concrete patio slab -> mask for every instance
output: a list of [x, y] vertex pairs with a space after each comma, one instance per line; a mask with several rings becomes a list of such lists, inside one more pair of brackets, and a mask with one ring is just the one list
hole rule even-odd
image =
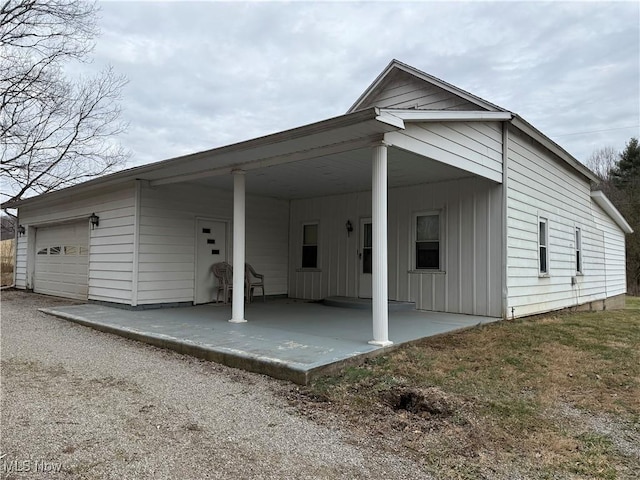
[[43, 312], [100, 330], [223, 364], [288, 380], [305, 385], [314, 377], [334, 371], [347, 364], [360, 361], [364, 358], [384, 353], [400, 345], [425, 337], [441, 334], [499, 320], [495, 318], [420, 311], [390, 311], [389, 333], [394, 346], [382, 348], [367, 344], [372, 335], [371, 313], [367, 310], [333, 307], [311, 302], [284, 299], [265, 302], [256, 302], [246, 306], [247, 323], [237, 324], [227, 322], [231, 315], [231, 305], [204, 305], [189, 307], [148, 310], [127, 310], [94, 304], [89, 304], [43, 308]]

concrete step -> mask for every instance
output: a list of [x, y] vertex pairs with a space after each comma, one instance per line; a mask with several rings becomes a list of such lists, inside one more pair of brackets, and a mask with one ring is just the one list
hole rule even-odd
[[[335, 296], [323, 299], [322, 303], [327, 306], [357, 309], [372, 309], [372, 299], [367, 299], [352, 297]], [[415, 302], [402, 302], [389, 300], [389, 311], [402, 311], [415, 310]]]

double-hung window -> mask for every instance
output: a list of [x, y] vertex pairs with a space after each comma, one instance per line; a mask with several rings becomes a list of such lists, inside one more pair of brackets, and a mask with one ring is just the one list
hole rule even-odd
[[429, 212], [431, 213], [417, 214], [415, 217], [415, 266], [416, 270], [430, 269], [437, 270], [441, 270], [441, 257], [440, 212]]
[[302, 268], [318, 268], [318, 223], [310, 223], [308, 224], [303, 224], [302, 260], [301, 264]]
[[575, 246], [576, 256], [575, 254], [576, 262], [576, 274], [583, 274], [582, 258], [581, 237], [581, 231], [580, 227], [575, 227]]
[[549, 271], [548, 245], [549, 241], [548, 228], [548, 222], [546, 218], [539, 217], [539, 222], [538, 234], [539, 242], [539, 273], [542, 275], [548, 275]]

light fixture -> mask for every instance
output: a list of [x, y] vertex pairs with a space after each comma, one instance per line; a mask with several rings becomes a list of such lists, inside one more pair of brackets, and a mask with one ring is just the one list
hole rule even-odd
[[25, 234], [26, 230], [24, 226], [23, 225], [19, 225], [18, 228], [18, 234], [21, 236]]
[[92, 229], [94, 229], [99, 226], [99, 217], [94, 213], [93, 212], [89, 218], [89, 219], [92, 226]]
[[347, 220], [346, 224], [345, 225], [347, 231], [348, 237], [352, 231], [353, 233], [353, 226], [350, 220]]

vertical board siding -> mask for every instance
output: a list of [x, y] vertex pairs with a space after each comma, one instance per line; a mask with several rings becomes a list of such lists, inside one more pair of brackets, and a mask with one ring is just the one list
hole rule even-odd
[[376, 106], [382, 108], [397, 108], [401, 109], [414, 108], [426, 110], [482, 110], [480, 107], [437, 86], [431, 84], [402, 71], [395, 71], [388, 79], [385, 84], [370, 96], [359, 108], [363, 109], [369, 107]]
[[[588, 180], [567, 167], [551, 153], [523, 134], [511, 128], [509, 132], [508, 164], [507, 239], [508, 310], [515, 309], [515, 316], [521, 316], [559, 309], [601, 299], [620, 291], [619, 277], [610, 281], [616, 286], [609, 290], [606, 272], [610, 261], [614, 263], [624, 257], [624, 235], [605, 214], [600, 216], [590, 197], [590, 184]], [[549, 240], [548, 250], [549, 276], [540, 276], [538, 260], [538, 217], [548, 218]], [[583, 275], [576, 273], [575, 230], [576, 226], [581, 228], [582, 242]], [[605, 233], [608, 228], [611, 233], [609, 238]], [[616, 275], [621, 271], [618, 263]]]
[[[232, 236], [233, 196], [232, 192], [191, 185], [172, 185], [153, 188], [144, 187], [140, 193], [139, 257], [138, 304], [194, 301], [195, 264], [196, 260], [195, 238], [196, 218], [209, 218], [228, 222], [227, 241], [227, 252], [230, 263], [232, 256]], [[265, 275], [265, 294], [287, 294], [288, 219], [289, 214], [287, 201], [247, 195], [246, 210], [246, 261], [254, 266], [256, 271]]]
[[[132, 184], [115, 189], [111, 188], [45, 204], [20, 207], [19, 214], [21, 223], [30, 227], [48, 226], [77, 219], [86, 218], [87, 229], [91, 229], [88, 218], [94, 212], [100, 217], [100, 225], [89, 232], [89, 299], [130, 304], [133, 266], [133, 229], [135, 209], [134, 188]], [[28, 271], [32, 266], [26, 264], [27, 241], [32, 242], [35, 238], [29, 239], [25, 238], [20, 244], [24, 244], [24, 260], [20, 260], [20, 288], [31, 288], [27, 283]]]
[[[499, 265], [501, 256], [501, 186], [481, 178], [476, 178], [390, 189], [388, 197], [389, 296], [392, 300], [416, 302], [417, 309], [494, 316], [501, 316], [501, 276], [499, 268], [487, 269], [488, 264]], [[357, 297], [360, 261], [358, 257], [360, 218], [371, 218], [371, 191], [298, 200], [291, 201], [289, 276], [289, 295], [294, 298], [319, 299], [334, 295]], [[415, 212], [441, 210], [443, 217], [443, 233], [444, 264], [441, 272], [415, 271], [413, 263], [413, 224]], [[302, 223], [319, 222], [319, 267], [316, 272], [301, 269]], [[347, 236], [345, 224], [348, 219], [354, 225], [354, 232]]]

